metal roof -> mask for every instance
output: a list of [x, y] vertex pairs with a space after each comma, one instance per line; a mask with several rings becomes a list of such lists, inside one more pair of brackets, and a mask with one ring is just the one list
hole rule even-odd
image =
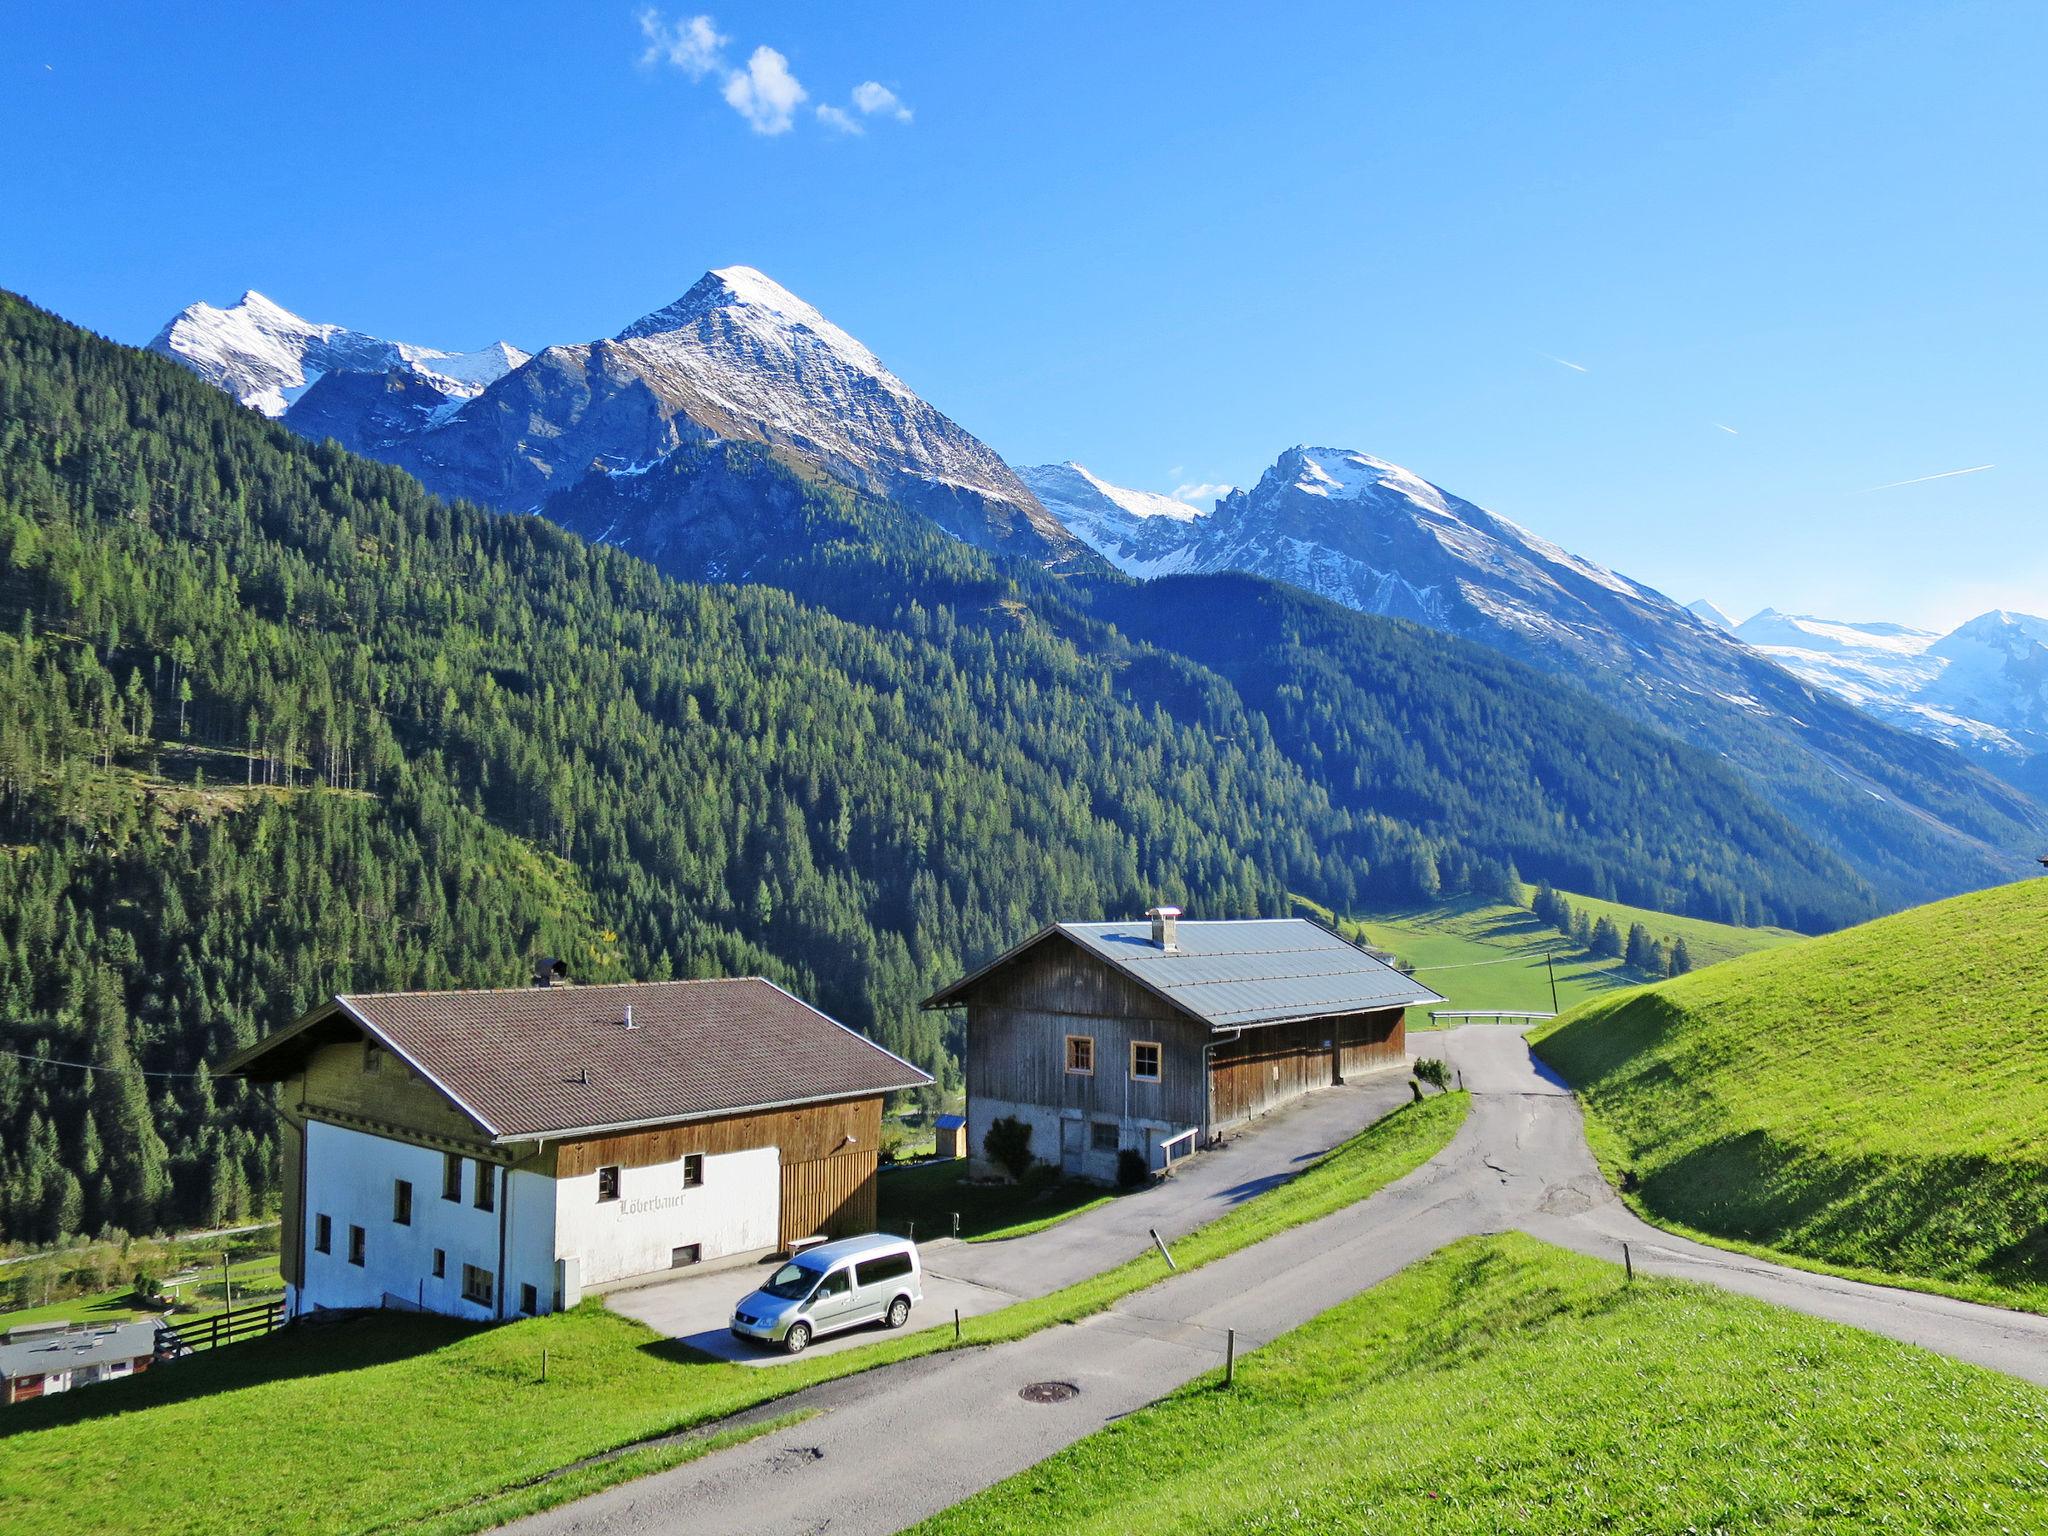
[[387, 1046], [501, 1142], [610, 1131], [892, 1091], [930, 1083], [930, 1076], [766, 980], [748, 979], [347, 995], [223, 1063], [219, 1070], [263, 1079], [284, 1076], [309, 1044], [325, 1041], [343, 1016]]
[[1062, 935], [1214, 1030], [1261, 1026], [1299, 1019], [1445, 1001], [1441, 996], [1329, 930], [1298, 919], [1178, 921], [1176, 949], [1168, 951], [1154, 944], [1150, 922], [1057, 923], [930, 1000], [926, 1006], [955, 1006], [972, 983], [1049, 935]]
[[158, 1324], [152, 1320], [117, 1325], [61, 1331], [21, 1330], [0, 1346], [0, 1377], [9, 1378], [54, 1373], [152, 1356], [155, 1352]]

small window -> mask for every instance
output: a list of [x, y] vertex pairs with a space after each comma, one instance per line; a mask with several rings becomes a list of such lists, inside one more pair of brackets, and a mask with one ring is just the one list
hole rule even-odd
[[410, 1181], [402, 1180], [394, 1180], [393, 1193], [393, 1223], [408, 1226], [412, 1224], [413, 1187]]
[[1066, 1039], [1066, 1070], [1069, 1074], [1092, 1075], [1094, 1071], [1094, 1040], [1090, 1036], [1068, 1035]]
[[685, 1188], [703, 1185], [704, 1180], [704, 1158], [702, 1154], [688, 1154], [683, 1160], [682, 1184]]
[[365, 1041], [363, 1051], [362, 1070], [367, 1075], [375, 1075], [381, 1072], [385, 1053], [382, 1046], [372, 1041]]
[[910, 1275], [913, 1267], [910, 1255], [905, 1251], [858, 1262], [856, 1266], [856, 1285], [863, 1287], [885, 1283]]
[[618, 1165], [608, 1165], [599, 1168], [597, 1172], [597, 1199], [600, 1203], [615, 1201], [620, 1198], [620, 1169]]
[[532, 1284], [521, 1284], [521, 1311], [528, 1315], [535, 1315], [538, 1310], [538, 1296], [536, 1287]]
[[672, 1248], [671, 1267], [676, 1268], [688, 1267], [699, 1262], [701, 1257], [701, 1245], [694, 1243]]
[[442, 1198], [447, 1201], [460, 1202], [462, 1198], [462, 1175], [463, 1159], [460, 1154], [451, 1152], [444, 1155]]
[[433, 1251], [432, 1276], [437, 1279], [443, 1279], [446, 1275], [446, 1257], [445, 1250], [436, 1247]]
[[1120, 1126], [1114, 1121], [1096, 1121], [1091, 1123], [1091, 1145], [1094, 1150], [1100, 1152], [1113, 1152], [1118, 1150], [1120, 1145]]
[[466, 1263], [463, 1267], [462, 1294], [464, 1300], [482, 1306], [492, 1306], [494, 1299], [494, 1277], [492, 1273]]
[[1158, 1042], [1134, 1041], [1131, 1046], [1131, 1062], [1130, 1075], [1135, 1080], [1157, 1082], [1161, 1076], [1161, 1047]]
[[487, 1212], [495, 1209], [495, 1166], [478, 1159], [476, 1163], [476, 1185], [474, 1197], [475, 1208]]
[[348, 1263], [357, 1267], [363, 1267], [366, 1259], [366, 1232], [361, 1226], [351, 1225], [349, 1229]]
[[331, 1253], [332, 1223], [330, 1216], [323, 1214], [318, 1214], [315, 1221], [314, 1247], [318, 1253]]
[[828, 1275], [820, 1284], [814, 1294], [813, 1301], [820, 1301], [849, 1294], [852, 1288], [852, 1274], [850, 1269], [839, 1269]]

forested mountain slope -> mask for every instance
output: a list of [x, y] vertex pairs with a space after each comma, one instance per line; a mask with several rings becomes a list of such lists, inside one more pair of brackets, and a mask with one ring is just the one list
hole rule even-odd
[[[759, 446], [710, 446], [697, 485], [726, 516], [782, 517], [811, 536], [773, 572], [795, 590], [686, 584], [540, 520], [434, 501], [405, 473], [302, 441], [163, 361], [105, 343], [9, 297], [0, 316], [0, 1043], [0, 1222], [0, 1239], [238, 1216], [267, 1198], [275, 1172], [267, 1103], [238, 1083], [209, 1083], [199, 1066], [338, 989], [521, 982], [539, 953], [565, 954], [582, 976], [763, 972], [949, 1076], [952, 1044], [916, 999], [1052, 914], [1123, 914], [1168, 896], [1210, 915], [1280, 912], [1294, 890], [1337, 906], [1411, 890], [1424, 871], [1447, 888], [1505, 878], [1517, 844], [1452, 756], [1415, 762], [1409, 773], [1450, 775], [1424, 825], [1365, 807], [1375, 789], [1287, 747], [1223, 676], [1125, 637], [1085, 610], [1088, 590], [945, 539], [929, 522], [792, 472]], [[1710, 854], [1725, 787], [1705, 765], [1665, 776], [1672, 816], [1642, 834], [1650, 864], [1675, 869]], [[1804, 849], [1728, 848], [1711, 868], [1776, 910], [1801, 910]], [[1400, 710], [1371, 717], [1387, 740], [1455, 735], [1436, 688], [1410, 688]], [[1536, 785], [1531, 877], [1579, 835]], [[1440, 638], [1383, 654], [1389, 669], [1449, 655], [1444, 686], [1493, 686]], [[1557, 701], [1538, 692], [1497, 706], [1503, 741], [1533, 738]], [[1580, 884], [1604, 890], [1634, 847], [1610, 842]]]

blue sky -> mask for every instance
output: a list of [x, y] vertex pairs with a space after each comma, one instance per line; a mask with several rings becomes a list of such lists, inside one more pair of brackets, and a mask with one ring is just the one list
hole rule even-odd
[[[656, 60], [637, 4], [30, 6], [7, 0], [0, 35], [0, 283], [121, 340], [142, 343], [183, 304], [258, 289], [305, 315], [442, 347], [589, 340], [673, 298], [712, 265], [758, 265], [863, 339], [913, 386], [1016, 463], [1074, 457], [1109, 478], [1151, 489], [1247, 481], [1295, 441], [1373, 451], [1680, 598], [1947, 626], [1995, 605], [2048, 613], [2048, 311], [2048, 5], [2016, 4], [735, 5], [662, 7]], [[1982, 473], [1867, 489], [1989, 463]]]

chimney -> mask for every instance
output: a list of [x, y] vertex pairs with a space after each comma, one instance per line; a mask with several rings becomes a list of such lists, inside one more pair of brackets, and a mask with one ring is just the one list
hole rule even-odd
[[1178, 953], [1177, 926], [1181, 911], [1177, 906], [1161, 906], [1148, 910], [1146, 915], [1152, 922], [1151, 936], [1153, 945], [1165, 953]]

